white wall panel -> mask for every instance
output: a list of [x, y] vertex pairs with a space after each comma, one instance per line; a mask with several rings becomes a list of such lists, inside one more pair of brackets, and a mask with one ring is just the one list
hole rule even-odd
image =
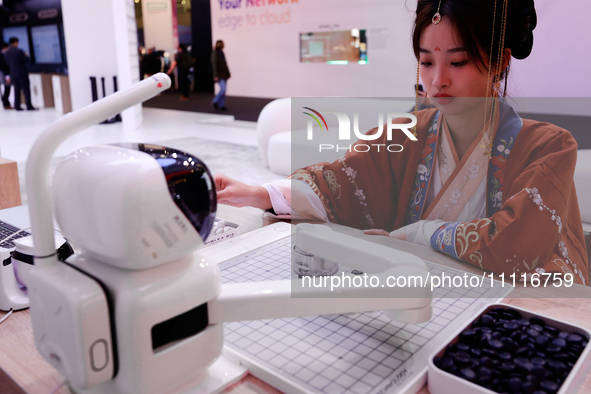
[[[222, 39], [226, 45], [225, 51], [232, 76], [228, 83], [228, 94], [240, 96], [269, 97], [308, 96], [414, 96], [413, 88], [416, 72], [416, 61], [412, 52], [411, 33], [416, 0], [261, 0], [211, 0], [213, 40]], [[591, 25], [585, 20], [591, 13], [591, 0], [535, 0], [538, 17], [538, 25], [534, 32], [534, 47], [531, 57], [521, 61], [514, 60], [509, 81], [509, 95], [524, 97], [583, 97], [591, 95], [591, 75], [588, 71], [591, 60], [591, 53], [588, 49], [591, 41]], [[368, 64], [332, 65], [299, 62], [299, 33], [313, 31], [347, 30], [353, 28], [368, 29]], [[269, 14], [290, 15], [287, 23], [261, 24]], [[232, 27], [231, 21], [242, 21]]]

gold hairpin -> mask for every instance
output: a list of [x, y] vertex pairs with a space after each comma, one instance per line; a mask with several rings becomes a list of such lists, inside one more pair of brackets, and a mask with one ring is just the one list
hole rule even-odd
[[433, 15], [432, 19], [432, 23], [436, 25], [440, 23], [442, 18], [442, 17], [439, 11], [440, 10], [441, 0], [439, 2], [439, 4], [437, 10], [437, 12]]

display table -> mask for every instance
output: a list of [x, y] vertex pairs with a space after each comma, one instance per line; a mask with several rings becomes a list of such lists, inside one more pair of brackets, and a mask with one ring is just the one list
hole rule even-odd
[[4, 209], [21, 205], [21, 197], [18, 173], [17, 163], [11, 160], [0, 157], [0, 178], [2, 181], [2, 186], [0, 189], [0, 209]]
[[[14, 380], [16, 384], [29, 394], [48, 394], [64, 380], [36, 351], [30, 321], [29, 310], [16, 312], [0, 325], [0, 368]], [[566, 292], [561, 289], [523, 288], [520, 284], [503, 302], [585, 327], [591, 330], [591, 308], [588, 301], [591, 296], [591, 288], [575, 285]], [[363, 235], [357, 230], [336, 225], [331, 225], [334, 230], [358, 236], [414, 254], [425, 260], [482, 275], [482, 271], [470, 265], [460, 262], [426, 247], [401, 241], [387, 237]], [[239, 224], [242, 234], [278, 221], [270, 216], [263, 217], [262, 211], [252, 208], [236, 208], [220, 205], [218, 209], [218, 217]], [[224, 393], [245, 394], [279, 393], [273, 388], [250, 375], [228, 389]], [[588, 376], [580, 393], [591, 393], [591, 376]], [[16, 389], [12, 391], [5, 390], [2, 382], [8, 379], [0, 377], [0, 392], [8, 394], [23, 392]], [[70, 393], [68, 388], [63, 387], [55, 393], [62, 394]], [[419, 393], [424, 394], [429, 393], [426, 386]], [[579, 298], [564, 298], [568, 295]], [[5, 314], [0, 311], [0, 318]], [[533, 298], [543, 296], [548, 298]]]
[[29, 76], [31, 96], [31, 101], [34, 107], [39, 108], [45, 108], [54, 107], [54, 99], [52, 78], [52, 74], [31, 73]]
[[53, 93], [54, 103], [56, 111], [63, 114], [67, 113], [72, 112], [72, 104], [70, 92], [69, 81], [69, 77], [62, 75], [53, 75], [52, 77]]

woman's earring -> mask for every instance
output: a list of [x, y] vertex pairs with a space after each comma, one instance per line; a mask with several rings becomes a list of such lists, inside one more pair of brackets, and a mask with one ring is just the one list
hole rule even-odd
[[492, 94], [494, 98], [498, 98], [500, 95], [500, 79], [498, 75], [496, 75], [493, 79], [493, 90]]
[[[417, 60], [417, 72], [416, 76], [415, 95], [415, 117], [417, 116], [418, 110], [418, 101], [419, 81], [419, 72], [420, 62], [421, 61]], [[416, 124], [413, 128], [412, 133], [415, 137], [416, 138], [418, 138], [417, 129], [417, 128]]]

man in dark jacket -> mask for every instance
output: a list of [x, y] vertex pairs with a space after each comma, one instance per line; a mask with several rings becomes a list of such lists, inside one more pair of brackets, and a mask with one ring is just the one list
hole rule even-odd
[[4, 92], [2, 95], [2, 102], [5, 109], [13, 109], [10, 104], [8, 100], [9, 95], [11, 86], [10, 81], [10, 70], [8, 65], [5, 60], [4, 56], [4, 52], [8, 49], [8, 44], [2, 41], [0, 49], [0, 85], [4, 85]]
[[27, 66], [29, 59], [27, 55], [22, 50], [18, 48], [19, 40], [15, 36], [9, 39], [10, 48], [5, 52], [5, 59], [10, 68], [10, 76], [11, 82], [14, 87], [15, 100], [15, 109], [18, 111], [23, 110], [20, 106], [21, 94], [21, 90], [24, 90], [27, 110], [33, 110], [37, 109], [32, 106], [29, 81], [29, 74]]
[[223, 53], [224, 44], [222, 40], [218, 40], [216, 43], [215, 48], [211, 55], [212, 66], [213, 68], [214, 81], [219, 84], [220, 90], [213, 100], [212, 105], [215, 109], [228, 110], [225, 106], [225, 97], [227, 81], [230, 77], [230, 73], [226, 61], [224, 51]]

